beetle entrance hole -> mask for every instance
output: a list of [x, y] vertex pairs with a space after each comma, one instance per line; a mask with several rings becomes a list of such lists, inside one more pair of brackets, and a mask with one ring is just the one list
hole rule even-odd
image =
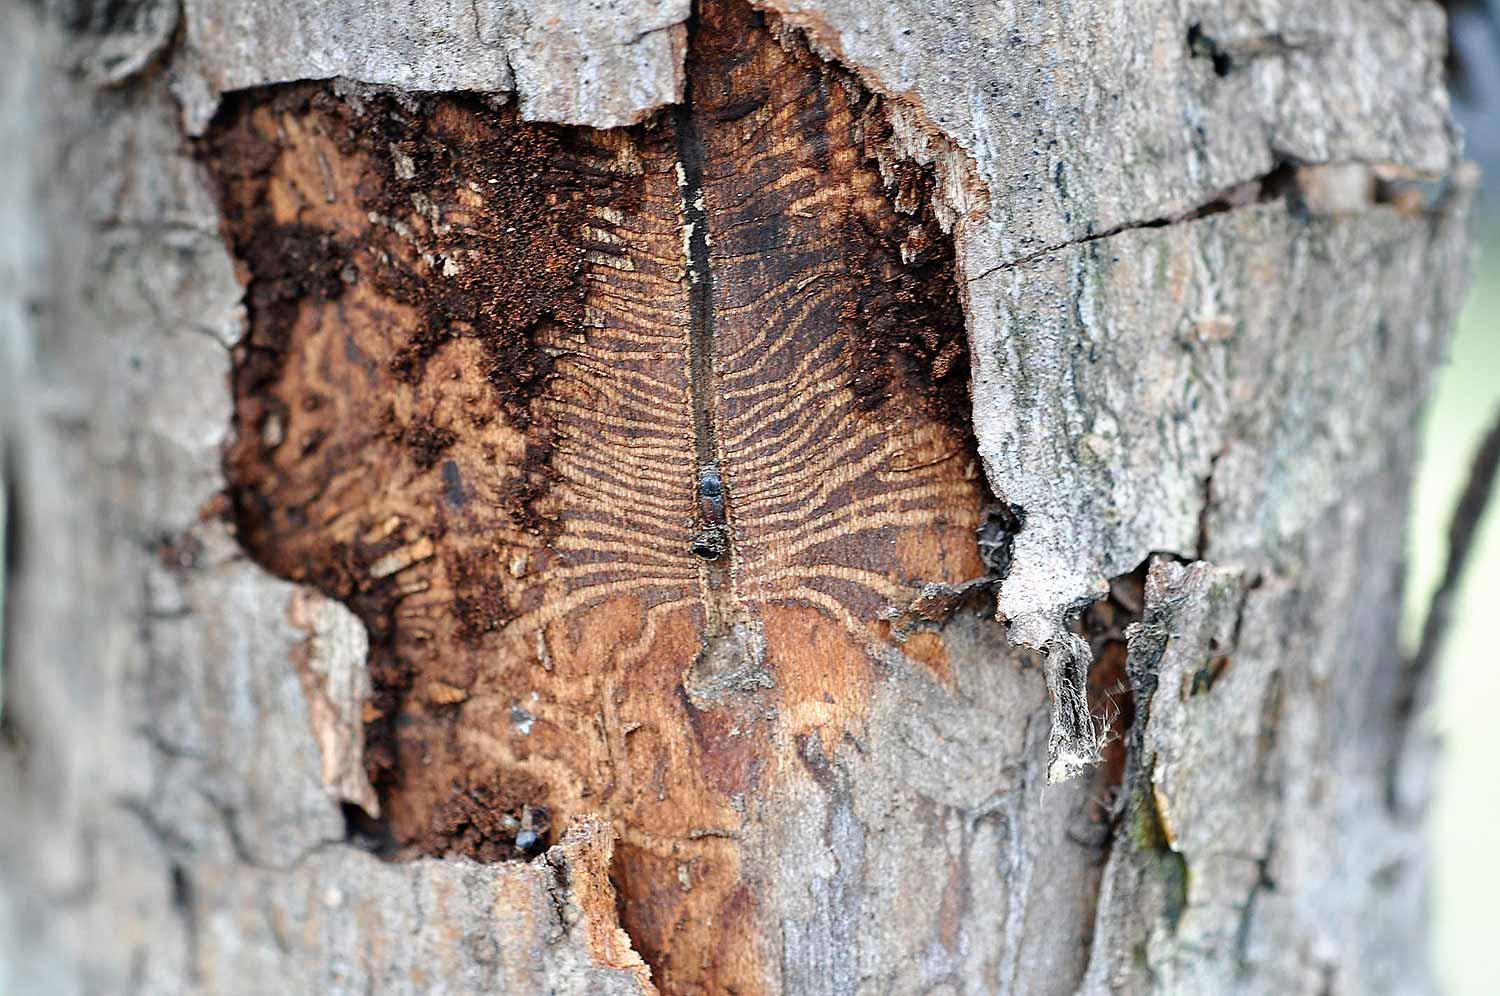
[[714, 561], [720, 558], [725, 551], [725, 539], [722, 529], [715, 527], [711, 527], [702, 531], [694, 538], [691, 551], [696, 556], [706, 561]]

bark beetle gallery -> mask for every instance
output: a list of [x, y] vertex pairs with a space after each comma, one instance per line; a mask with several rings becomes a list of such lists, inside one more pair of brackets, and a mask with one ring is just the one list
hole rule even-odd
[[321, 588], [356, 609], [371, 633], [367, 765], [395, 844], [403, 853], [464, 854], [490, 861], [533, 853], [578, 813], [603, 813], [623, 835], [615, 866], [626, 927], [668, 991], [755, 986], [754, 883], [745, 879], [739, 833], [788, 772], [859, 729], [862, 701], [888, 655], [903, 653], [943, 676], [947, 659], [938, 633], [894, 631], [891, 619], [930, 581], [957, 585], [986, 572], [974, 539], [986, 500], [966, 422], [968, 365], [950, 241], [929, 213], [932, 178], [914, 166], [879, 161], [888, 130], [877, 99], [742, 6], [707, 5], [691, 34], [685, 102], [633, 128], [602, 131], [521, 123], [511, 107], [462, 96], [391, 97], [329, 85], [295, 85], [242, 94], [223, 109], [203, 147], [245, 283], [251, 333], [235, 354], [235, 441], [226, 459], [236, 522], [244, 546], [274, 573]]

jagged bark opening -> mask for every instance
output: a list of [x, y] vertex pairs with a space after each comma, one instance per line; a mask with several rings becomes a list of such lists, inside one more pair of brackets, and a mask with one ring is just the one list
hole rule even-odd
[[367, 625], [374, 692], [366, 708], [366, 769], [397, 854], [465, 855], [486, 861], [534, 856], [570, 821], [597, 812], [618, 825], [622, 914], [640, 947], [670, 986], [761, 986], [752, 870], [737, 843], [804, 743], [861, 735], [863, 703], [882, 657], [897, 653], [951, 681], [941, 628], [890, 625], [928, 585], [956, 587], [987, 575], [976, 538], [987, 501], [968, 424], [968, 359], [950, 235], [933, 217], [933, 171], [893, 157], [881, 102], [742, 4], [711, 4], [689, 32], [685, 102], [634, 127], [604, 131], [520, 122], [514, 108], [475, 98], [388, 95], [335, 84], [292, 84], [231, 97], [199, 143], [245, 283], [250, 332], [236, 348], [234, 437], [225, 462], [236, 534], [262, 566], [348, 604]]

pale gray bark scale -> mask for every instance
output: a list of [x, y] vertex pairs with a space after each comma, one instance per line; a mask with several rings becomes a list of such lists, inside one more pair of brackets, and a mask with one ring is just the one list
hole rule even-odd
[[337, 77], [409, 90], [460, 90], [488, 93], [516, 92], [523, 117], [533, 120], [607, 127], [636, 123], [648, 112], [680, 98], [688, 0], [615, 0], [586, 4], [554, 0], [353, 0], [341, 3], [306, 0], [246, 3], [235, 0], [184, 0], [185, 40], [173, 61], [176, 94], [183, 100], [186, 127], [195, 134], [206, 126], [222, 93], [273, 82]]

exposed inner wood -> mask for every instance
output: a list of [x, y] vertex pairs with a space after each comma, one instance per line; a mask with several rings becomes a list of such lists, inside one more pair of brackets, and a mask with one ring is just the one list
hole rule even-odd
[[602, 813], [621, 833], [615, 868], [626, 927], [666, 992], [762, 991], [770, 950], [756, 921], [752, 838], [762, 800], [858, 730], [885, 656], [903, 653], [947, 677], [941, 638], [893, 631], [889, 620], [916, 600], [922, 583], [960, 584], [985, 572], [975, 540], [984, 497], [964, 416], [968, 373], [950, 242], [928, 212], [932, 178], [913, 166], [882, 176], [875, 155], [888, 133], [877, 101], [743, 6], [710, 4], [695, 18], [686, 103], [635, 129], [596, 131], [521, 124], [512, 109], [458, 96], [395, 100], [308, 84], [247, 93], [227, 106], [203, 145], [245, 284], [251, 332], [235, 354], [236, 437], [226, 463], [243, 544], [267, 568], [346, 601], [370, 628], [373, 687], [366, 762], [394, 838], [408, 853], [460, 853], [491, 861], [537, 853], [580, 813]]

